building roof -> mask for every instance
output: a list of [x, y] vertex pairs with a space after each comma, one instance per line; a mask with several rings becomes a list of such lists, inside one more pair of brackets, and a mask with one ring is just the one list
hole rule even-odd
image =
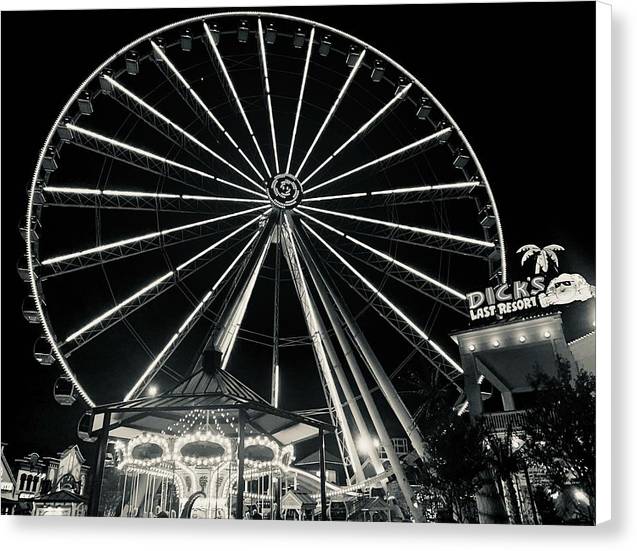
[[503, 320], [494, 320], [493, 322], [476, 325], [462, 329], [453, 331], [448, 334], [457, 345], [459, 341], [458, 337], [462, 337], [468, 335], [474, 335], [477, 333], [488, 333], [488, 332], [506, 329], [510, 327], [514, 327], [519, 324], [534, 324], [546, 322], [548, 320], [561, 323], [562, 319], [560, 312], [551, 311], [533, 315], [514, 317]]
[[365, 498], [365, 500], [360, 509], [362, 511], [386, 511], [390, 509], [390, 504], [383, 500], [378, 497]]
[[315, 508], [318, 502], [307, 493], [295, 490], [291, 490], [286, 492], [282, 499], [281, 508], [289, 509], [296, 508]]
[[48, 494], [28, 499], [27, 501], [32, 501], [35, 503], [86, 503], [87, 499], [65, 489], [54, 491]]
[[60, 459], [68, 452], [74, 451], [78, 459], [79, 463], [83, 464], [87, 462], [80, 450], [77, 444], [73, 444], [71, 445], [70, 445], [61, 452], [58, 455]]
[[238, 379], [225, 370], [217, 370], [212, 373], [207, 372], [203, 368], [194, 372], [166, 394], [175, 395], [196, 395], [207, 394], [224, 395], [229, 398], [258, 402], [268, 404], [265, 400]]
[[[148, 431], [153, 432], [164, 430], [167, 425], [179, 419], [183, 412], [197, 409], [212, 410], [240, 410], [245, 414], [247, 425], [251, 426], [256, 432], [270, 435], [283, 445], [299, 442], [315, 436], [320, 428], [331, 433], [336, 427], [317, 419], [274, 407], [234, 376], [224, 370], [208, 371], [202, 368], [192, 373], [170, 390], [158, 396], [137, 398], [132, 400], [97, 406], [92, 410], [94, 415], [93, 432], [101, 429], [103, 422], [103, 413], [112, 412], [111, 429], [113, 436], [128, 437], [132, 436], [119, 428], [128, 428], [138, 432]], [[224, 434], [232, 434], [236, 432], [236, 426], [221, 426]]]
[[[302, 466], [317, 465], [320, 463], [319, 450], [311, 453], [305, 457], [295, 462], [295, 466]], [[328, 451], [325, 451], [325, 462], [340, 465], [342, 465], [342, 461], [337, 457]]]

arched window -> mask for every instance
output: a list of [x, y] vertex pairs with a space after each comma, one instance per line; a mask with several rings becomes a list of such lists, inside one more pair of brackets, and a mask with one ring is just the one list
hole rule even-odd
[[26, 491], [31, 491], [31, 487], [33, 480], [33, 476], [30, 474], [29, 474], [26, 479]]
[[20, 479], [19, 490], [24, 490], [25, 488], [26, 478], [26, 474], [24, 473], [21, 474]]

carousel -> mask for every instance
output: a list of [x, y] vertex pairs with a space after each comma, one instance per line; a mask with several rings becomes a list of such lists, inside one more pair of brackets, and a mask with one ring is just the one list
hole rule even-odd
[[[161, 395], [97, 407], [86, 414], [80, 422], [80, 433], [86, 441], [99, 441], [89, 515], [136, 517], [209, 518], [223, 519], [252, 517], [258, 512], [258, 518], [281, 518], [281, 506], [287, 493], [298, 493], [301, 488], [313, 504], [317, 518], [327, 518], [327, 491], [338, 492], [341, 488], [327, 482], [325, 466], [325, 434], [333, 432], [334, 427], [325, 422], [273, 407], [226, 371], [201, 368], [173, 389]], [[319, 438], [319, 474], [315, 475], [293, 466], [295, 444]]]

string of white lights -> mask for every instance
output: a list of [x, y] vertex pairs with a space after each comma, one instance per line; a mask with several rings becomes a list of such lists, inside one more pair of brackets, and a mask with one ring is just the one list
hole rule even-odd
[[447, 136], [452, 132], [452, 128], [445, 128], [417, 141], [402, 147], [398, 149], [366, 163], [334, 177], [305, 190], [306, 195], [329, 184], [386, 161], [392, 158], [403, 154], [413, 149], [417, 148], [434, 141]]
[[466, 300], [466, 295], [425, 274], [418, 270], [379, 250], [361, 241], [314, 217], [300, 211], [301, 215], [309, 219], [330, 231], [337, 234], [367, 250], [390, 263], [400, 267], [426, 282], [430, 283], [462, 300]]
[[164, 274], [147, 285], [143, 287], [133, 294], [113, 307], [107, 310], [102, 314], [80, 328], [68, 336], [65, 340], [66, 343], [71, 342], [86, 331], [97, 325], [102, 321], [106, 319], [120, 310], [167, 279], [172, 276], [174, 272], [171, 271]]
[[134, 101], [173, 128], [197, 146], [225, 165], [261, 190], [264, 188], [261, 185], [247, 175], [242, 171], [181, 127], [136, 95], [110, 76], [104, 75], [104, 79], [108, 82], [115, 88], [129, 97]]
[[301, 221], [302, 226], [317, 239], [375, 294], [397, 315], [423, 339], [431, 345], [453, 368], [462, 373], [463, 371], [459, 364], [452, 358], [436, 343], [414, 322], [400, 309], [391, 301], [374, 285], [366, 278], [326, 241], [302, 219]]
[[296, 111], [290, 146], [288, 154], [286, 169], [286, 173], [289, 173], [292, 159], [294, 151], [294, 147], [297, 133], [300, 114], [304, 96], [311, 55], [312, 51], [315, 32], [315, 28], [313, 26], [310, 33], [302, 78], [298, 101]]
[[406, 86], [378, 111], [353, 134], [327, 158], [311, 173], [303, 180], [303, 185], [306, 186], [310, 179], [326, 166], [330, 162], [338, 155], [350, 144], [365, 133], [370, 127], [386, 113], [390, 110], [400, 101], [405, 97], [412, 86], [412, 83], [410, 83]]
[[430, 229], [412, 226], [366, 217], [314, 207], [304, 206], [299, 206], [299, 209], [308, 210], [343, 218], [389, 227], [442, 238], [493, 248], [494, 244], [486, 241]]
[[261, 233], [258, 229], [242, 249], [235, 257], [231, 263], [212, 286], [202, 299], [184, 321], [162, 349], [155, 357], [145, 370], [141, 376], [127, 394], [124, 399], [126, 401], [130, 400], [135, 394], [143, 383], [151, 379], [153, 374], [159, 369], [165, 360], [169, 356], [168, 352], [175, 349], [175, 345], [179, 344], [177, 341], [182, 339], [188, 332], [194, 318], [208, 305], [210, 300], [218, 288], [239, 261], [243, 259], [244, 254]]
[[261, 218], [261, 214], [230, 233], [195, 255], [175, 269], [167, 272], [114, 306], [84, 325], [80, 328], [68, 336], [65, 340], [67, 343], [72, 341], [82, 334], [118, 312], [127, 305], [131, 303], [167, 279], [173, 276], [199, 258], [214, 249], [218, 247], [226, 241]]
[[137, 242], [147, 240], [185, 230], [229, 219], [261, 210], [268, 207], [264, 205], [212, 218], [209, 218], [201, 221], [173, 227], [164, 230], [153, 232], [130, 238], [78, 251], [43, 260], [41, 265], [47, 265], [69, 260], [75, 258], [105, 251], [119, 247], [133, 244]]
[[336, 200], [350, 198], [357, 198], [369, 196], [371, 194], [368, 192], [352, 192], [354, 193], [343, 194], [337, 195], [323, 196], [311, 198], [304, 198], [303, 201], [304, 203], [311, 202], [318, 202], [332, 200]]
[[229, 361], [251, 297], [259, 274], [265, 260], [272, 238], [272, 233], [264, 246], [245, 287], [242, 292], [238, 301], [235, 306], [231, 311], [230, 319], [223, 324], [220, 328], [221, 337], [217, 339], [216, 346], [218, 350], [222, 353], [221, 369], [225, 370]]
[[174, 75], [188, 91], [192, 97], [208, 116], [257, 175], [261, 181], [265, 180], [263, 176], [241, 148], [211, 111], [205, 103], [190, 85], [176, 67], [170, 60], [164, 52], [152, 39], [151, 43], [155, 53], [160, 57]]
[[189, 172], [210, 180], [216, 181], [235, 188], [247, 193], [261, 197], [266, 197], [264, 194], [207, 173], [189, 166], [177, 162], [145, 150], [114, 139], [78, 126], [68, 122], [67, 128], [89, 137], [116, 147], [118, 147], [160, 162]]
[[481, 185], [479, 182], [457, 182], [459, 183], [454, 183], [431, 185], [427, 185], [394, 189], [375, 191], [370, 192], [371, 195], [376, 195], [399, 194], [420, 192], [444, 190], [449, 189], [473, 188]]
[[274, 366], [273, 381], [274, 381], [273, 404], [272, 404], [275, 408], [278, 407], [279, 402], [280, 386], [280, 375], [279, 377], [280, 368], [278, 362]]
[[264, 34], [261, 17], [258, 20], [258, 40], [264, 77], [264, 80], [268, 112], [275, 165], [276, 173], [280, 172], [277, 144], [273, 112], [269, 77], [264, 38]]
[[432, 185], [426, 185], [410, 187], [364, 192], [358, 192], [309, 198], [304, 198], [304, 202], [319, 202], [323, 201], [365, 197], [384, 195], [394, 195], [414, 193], [433, 192], [455, 189], [470, 189], [481, 186], [479, 182], [461, 182], [455, 183]]
[[224, 61], [218, 49], [209, 27], [205, 21], [204, 21], [203, 25], [211, 48], [219, 65], [244, 122], [269, 178], [271, 173], [266, 161], [244, 109], [241, 101], [238, 95], [233, 82], [228, 72]]
[[77, 187], [57, 186], [45, 186], [42, 191], [46, 193], [76, 194], [83, 195], [119, 197], [142, 198], [165, 199], [175, 199], [199, 201], [224, 202], [256, 203], [263, 204], [269, 203], [268, 199], [258, 199], [231, 197], [225, 197], [202, 195], [176, 194], [125, 190], [115, 190], [109, 189], [103, 190]]
[[362, 63], [365, 56], [365, 50], [363, 50], [358, 57], [336, 99], [330, 109], [320, 128], [310, 146], [307, 150], [303, 159], [296, 172], [295, 176], [298, 178], [302, 170], [327, 126], [331, 120], [342, 100], [345, 96], [352, 82]]

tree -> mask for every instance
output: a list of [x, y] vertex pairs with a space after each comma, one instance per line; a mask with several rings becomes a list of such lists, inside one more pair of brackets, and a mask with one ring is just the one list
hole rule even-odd
[[445, 511], [444, 518], [448, 520], [463, 523], [474, 521], [474, 496], [483, 483], [480, 476], [486, 467], [484, 448], [484, 431], [480, 423], [472, 423], [468, 416], [458, 416], [454, 414], [440, 421], [428, 431], [426, 438], [428, 445], [428, 458], [422, 470], [421, 481], [427, 492], [440, 500], [444, 505]]
[[572, 370], [568, 362], [559, 359], [557, 375], [552, 378], [537, 370], [530, 380], [535, 396], [535, 405], [529, 413], [525, 426], [526, 452], [529, 463], [545, 472], [550, 490], [559, 493], [563, 499], [567, 499], [572, 503], [577, 521], [593, 524], [595, 516], [595, 376], [581, 370]]
[[553, 244], [540, 248], [539, 246], [532, 244], [521, 246], [516, 253], [524, 253], [521, 260], [521, 265], [524, 265], [526, 261], [534, 256], [536, 257], [535, 272], [536, 274], [549, 272], [548, 271], [550, 263], [551, 261], [556, 269], [559, 267], [559, 261], [556, 252], [565, 250], [562, 246]]
[[521, 524], [522, 519], [513, 478], [515, 474], [524, 470], [525, 466], [524, 462], [522, 442], [514, 433], [512, 428], [509, 424], [505, 433], [501, 434], [490, 432], [486, 435], [487, 458], [492, 470], [493, 479], [500, 488], [500, 493], [503, 497], [505, 493], [501, 485], [502, 480], [506, 486], [506, 494], [509, 498], [510, 522], [514, 524]]

